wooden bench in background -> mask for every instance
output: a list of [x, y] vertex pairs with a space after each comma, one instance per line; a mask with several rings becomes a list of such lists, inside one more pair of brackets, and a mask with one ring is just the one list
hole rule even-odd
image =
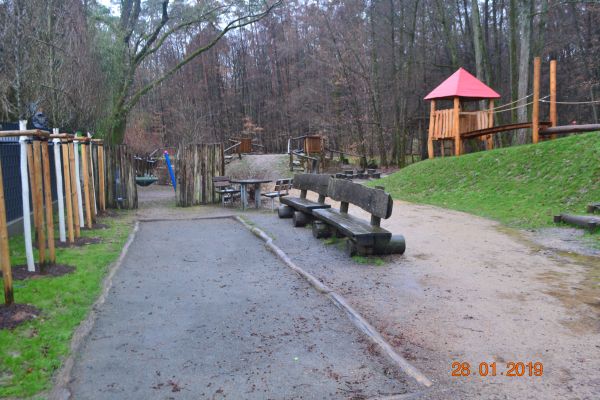
[[[393, 201], [390, 195], [381, 188], [371, 188], [344, 180], [331, 178], [328, 185], [327, 196], [341, 203], [339, 211], [333, 208], [312, 210], [312, 214], [318, 221], [313, 221], [313, 237], [318, 238], [328, 237], [332, 235], [348, 237], [347, 246], [347, 252], [350, 256], [357, 255], [394, 254], [403, 254], [405, 250], [405, 238], [401, 235], [395, 235], [380, 226], [381, 219], [387, 219], [392, 215]], [[348, 214], [349, 204], [355, 205], [370, 213], [372, 218], [369, 222]]]
[[[293, 218], [294, 227], [303, 227], [312, 220], [312, 214], [314, 210], [331, 208], [331, 206], [324, 203], [327, 193], [330, 176], [325, 174], [295, 174], [293, 181], [293, 188], [297, 189], [301, 191], [300, 197], [295, 197], [287, 196], [280, 199], [280, 201], [283, 205], [279, 208], [278, 213], [280, 218]], [[308, 190], [317, 193], [319, 196], [317, 203], [306, 198]]]

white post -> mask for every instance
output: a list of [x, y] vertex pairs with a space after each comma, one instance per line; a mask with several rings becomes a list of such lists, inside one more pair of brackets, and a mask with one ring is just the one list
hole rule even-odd
[[[35, 265], [34, 261], [31, 231], [31, 224], [29, 196], [29, 184], [27, 158], [27, 136], [19, 136], [20, 150], [20, 169], [21, 175], [22, 197], [23, 218], [24, 230], [25, 249], [27, 262], [27, 267], [28, 271], [33, 272], [35, 271]], [[23, 131], [27, 129], [27, 120], [19, 120], [19, 130]]]
[[[62, 175], [61, 148], [61, 142], [59, 138], [54, 138], [53, 141], [54, 159], [56, 179], [57, 191], [58, 210], [59, 224], [59, 238], [60, 242], [65, 243], [66, 239], [65, 225], [64, 208], [63, 182]], [[57, 136], [59, 133], [59, 129], [54, 127], [53, 132]]]
[[75, 166], [76, 183], [76, 187], [78, 203], [79, 207], [78, 208], [79, 213], [80, 227], [83, 228], [85, 224], [83, 212], [83, 208], [81, 188], [81, 184], [79, 166], [79, 142], [76, 140], [73, 141], [74, 146]]

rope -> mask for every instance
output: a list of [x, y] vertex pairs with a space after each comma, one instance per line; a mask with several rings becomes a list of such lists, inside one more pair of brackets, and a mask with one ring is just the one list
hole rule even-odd
[[533, 96], [533, 93], [530, 94], [526, 96], [509, 103], [504, 104], [496, 107], [494, 108], [497, 110], [504, 108], [513, 104], [517, 103], [530, 97]]
[[[576, 105], [595, 104], [600, 103], [600, 100], [596, 100], [592, 101], [588, 101], [576, 102], [562, 101], [558, 101], [554, 102], [557, 104], [570, 105]], [[550, 103], [550, 101], [541, 99], [539, 100], [546, 103]]]
[[[535, 102], [533, 101], [530, 102], [522, 105], [518, 105], [507, 109], [497, 110], [499, 109], [490, 109], [482, 110], [480, 111], [489, 112], [500, 113], [514, 110], [519, 108], [526, 107], [533, 104]], [[520, 101], [529, 97], [533, 95], [529, 95], [516, 101]], [[540, 101], [545, 101], [543, 100], [549, 97], [549, 95], [548, 95], [540, 99]], [[513, 103], [507, 103], [506, 105], [512, 104], [516, 102], [511, 102]]]

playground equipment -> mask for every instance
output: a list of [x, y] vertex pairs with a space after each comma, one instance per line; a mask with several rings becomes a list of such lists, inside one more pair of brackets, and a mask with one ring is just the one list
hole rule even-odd
[[[455, 155], [463, 155], [463, 140], [479, 138], [486, 143], [486, 149], [493, 149], [493, 135], [497, 133], [519, 129], [532, 129], [532, 143], [538, 143], [541, 137], [555, 138], [559, 134], [600, 130], [600, 124], [570, 125], [558, 126], [557, 104], [592, 104], [600, 101], [568, 102], [557, 102], [556, 78], [557, 64], [556, 60], [550, 60], [550, 94], [541, 98], [540, 91], [541, 59], [537, 56], [534, 61], [533, 92], [525, 97], [498, 107], [494, 108], [494, 100], [500, 98], [499, 94], [462, 68], [457, 71], [426, 96], [425, 100], [431, 101], [428, 143], [428, 154], [430, 159], [434, 157], [434, 142], [442, 142], [442, 156], [444, 155], [443, 144], [446, 140], [453, 142]], [[509, 111], [532, 105], [532, 120], [504, 125], [494, 126], [494, 117], [496, 113]], [[465, 102], [488, 100], [488, 109], [477, 111], [463, 111], [462, 107]], [[540, 121], [540, 103], [550, 103], [549, 121]], [[439, 100], [453, 100], [453, 108], [437, 110], [436, 105]], [[525, 103], [530, 97], [534, 97], [530, 103]]]
[[[318, 173], [322, 154], [324, 150], [324, 137], [317, 135], [304, 135], [297, 137], [288, 139], [288, 153], [290, 158], [289, 163], [290, 171], [294, 171], [295, 167], [307, 172]], [[295, 156], [298, 160], [293, 160]]]

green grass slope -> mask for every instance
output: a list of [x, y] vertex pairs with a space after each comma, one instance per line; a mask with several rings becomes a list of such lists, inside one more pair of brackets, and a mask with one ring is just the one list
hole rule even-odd
[[457, 157], [438, 158], [417, 163], [372, 184], [385, 186], [395, 199], [401, 199], [413, 202], [430, 204], [467, 212], [497, 220], [509, 225], [519, 227], [539, 227], [552, 225], [552, 216], [561, 212], [584, 213], [587, 203], [600, 201], [600, 133], [595, 132], [541, 143], [537, 145], [528, 145], [475, 153]]

